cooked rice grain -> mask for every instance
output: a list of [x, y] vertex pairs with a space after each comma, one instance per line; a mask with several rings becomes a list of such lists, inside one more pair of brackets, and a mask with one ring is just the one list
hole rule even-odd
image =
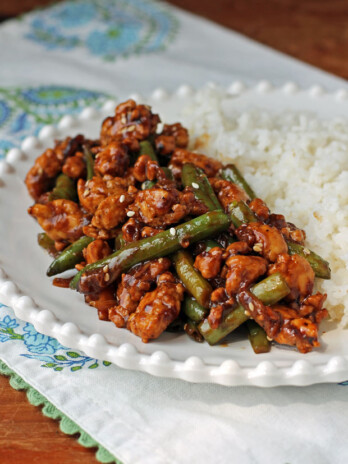
[[191, 148], [219, 159], [224, 162], [235, 162], [247, 180], [260, 197], [265, 200], [273, 212], [284, 214], [289, 221], [304, 229], [307, 235], [306, 246], [312, 249], [330, 262], [333, 278], [328, 281], [317, 279], [317, 289], [328, 294], [327, 307], [332, 319], [341, 319], [344, 326], [348, 326], [348, 120], [341, 118], [327, 121], [319, 120], [312, 114], [289, 113], [276, 115], [266, 111], [258, 110], [239, 112], [228, 105], [228, 117], [226, 113], [226, 96], [220, 89], [204, 89], [198, 93], [193, 104], [184, 109], [184, 121], [191, 134]]

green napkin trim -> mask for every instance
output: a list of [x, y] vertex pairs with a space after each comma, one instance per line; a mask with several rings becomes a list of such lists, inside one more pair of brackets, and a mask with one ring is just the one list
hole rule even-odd
[[26, 382], [17, 374], [7, 366], [4, 362], [0, 360], [0, 374], [9, 377], [9, 382], [12, 388], [16, 390], [25, 390], [29, 402], [36, 407], [41, 407], [42, 414], [54, 420], [59, 421], [59, 427], [62, 432], [68, 435], [74, 435], [79, 434], [78, 443], [87, 448], [97, 447], [96, 458], [101, 464], [123, 464], [103, 447], [80, 427], [57, 408], [41, 394]]

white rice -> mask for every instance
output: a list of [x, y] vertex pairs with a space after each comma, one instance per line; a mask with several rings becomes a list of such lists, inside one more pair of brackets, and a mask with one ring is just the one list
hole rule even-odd
[[317, 119], [313, 114], [289, 113], [278, 115], [259, 110], [244, 112], [236, 111], [228, 117], [224, 114], [224, 101], [227, 97], [221, 90], [207, 88], [198, 93], [193, 104], [184, 110], [184, 121], [191, 134], [191, 148], [226, 162], [234, 161], [254, 190], [268, 205], [273, 212], [285, 215], [286, 219], [306, 231], [307, 236], [306, 245], [330, 262], [332, 273], [331, 280], [317, 279], [316, 290], [328, 293], [327, 306], [332, 319], [342, 320], [342, 325], [348, 326], [348, 120], [340, 119], [325, 121]]

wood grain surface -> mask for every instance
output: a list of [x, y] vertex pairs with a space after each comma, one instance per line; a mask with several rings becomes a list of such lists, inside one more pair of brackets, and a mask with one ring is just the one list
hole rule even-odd
[[348, 78], [348, 0], [203, 0], [170, 0], [169, 2], [177, 6], [201, 15], [287, 54], [344, 78]]
[[[348, 78], [348, 0], [177, 0], [169, 0], [172, 4], [217, 22], [272, 47], [344, 78]], [[93, 451], [81, 447], [74, 439], [61, 433], [56, 422], [43, 416], [39, 409], [29, 404], [24, 393], [15, 391], [9, 386], [7, 378], [0, 376], [0, 464], [41, 463], [58, 464], [97, 464]], [[52, 2], [47, 0], [11, 0], [11, 2], [0, 1], [0, 19], [6, 19]]]
[[98, 462], [95, 457], [95, 449], [87, 449], [78, 444], [75, 437], [70, 437], [61, 432], [57, 422], [44, 416], [39, 408], [32, 405], [28, 402], [25, 392], [12, 389], [9, 384], [8, 378], [0, 375], [0, 464], [97, 464]]

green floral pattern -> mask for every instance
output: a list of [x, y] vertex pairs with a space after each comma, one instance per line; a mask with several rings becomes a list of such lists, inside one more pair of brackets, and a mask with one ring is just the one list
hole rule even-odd
[[12, 341], [22, 342], [25, 352], [21, 353], [21, 356], [41, 362], [41, 367], [52, 369], [58, 372], [68, 368], [72, 372], [78, 371], [85, 367], [89, 369], [95, 369], [101, 366], [107, 367], [112, 364], [107, 361], [102, 361], [86, 356], [81, 353], [72, 350], [60, 344], [56, 339], [40, 333], [30, 324], [16, 319], [10, 309], [0, 303], [0, 343]]
[[133, 55], [153, 53], [164, 50], [175, 38], [178, 28], [178, 20], [167, 7], [160, 3], [148, 0], [74, 0], [60, 3], [24, 17], [22, 24], [23, 34], [25, 38], [50, 51], [62, 51], [68, 53], [74, 50], [84, 51], [93, 56], [109, 61], [113, 61], [120, 57], [128, 57]]
[[99, 109], [102, 105], [110, 96], [104, 93], [70, 87], [56, 86], [41, 86], [9, 89], [0, 87], [0, 159], [6, 155], [7, 151], [14, 147], [18, 147], [23, 139], [30, 135], [37, 135], [40, 130], [44, 125], [57, 123], [65, 114], [78, 114], [83, 108], [91, 106]]

